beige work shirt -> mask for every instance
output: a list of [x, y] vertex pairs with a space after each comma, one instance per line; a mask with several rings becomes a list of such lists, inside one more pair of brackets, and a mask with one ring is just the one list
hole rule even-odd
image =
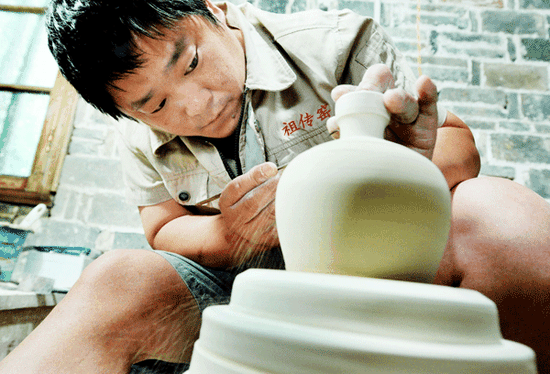
[[[247, 3], [240, 6], [227, 3], [220, 5], [226, 13], [228, 24], [242, 30], [246, 49], [247, 70], [245, 88], [247, 102], [240, 136], [239, 155], [243, 171], [249, 170], [255, 165], [268, 160], [282, 166], [307, 149], [331, 139], [326, 128], [326, 121], [334, 112], [334, 104], [330, 96], [331, 90], [337, 85], [345, 83], [358, 84], [369, 66], [379, 63], [386, 64], [391, 69], [397, 85], [412, 93], [416, 77], [384, 31], [371, 19], [360, 16], [347, 10], [326, 12], [318, 10], [291, 14], [274, 14], [260, 10]], [[183, 205], [192, 205], [220, 192], [231, 179], [216, 148], [207, 140], [172, 135], [151, 129], [143, 124], [124, 120], [120, 122], [121, 145], [120, 150], [128, 203], [140, 206], [152, 205], [173, 199]]]

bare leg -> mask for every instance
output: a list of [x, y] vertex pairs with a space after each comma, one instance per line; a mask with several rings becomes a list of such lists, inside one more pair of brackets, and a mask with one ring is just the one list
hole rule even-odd
[[540, 374], [550, 373], [550, 286], [550, 205], [536, 193], [516, 183], [503, 179], [482, 177], [463, 182], [456, 188], [453, 198], [453, 219], [449, 243], [435, 281], [439, 284], [457, 286], [477, 290], [493, 300], [498, 306], [502, 332], [504, 338], [526, 344], [536, 351]]
[[0, 373], [18, 374], [103, 373], [128, 373], [132, 363], [151, 358], [156, 358], [174, 362], [189, 362], [192, 344], [197, 337], [200, 326], [200, 317], [196, 304], [184, 283], [176, 272], [163, 258], [151, 251], [143, 250], [116, 250], [103, 255], [91, 264], [64, 299], [37, 328], [9, 355], [0, 364]]

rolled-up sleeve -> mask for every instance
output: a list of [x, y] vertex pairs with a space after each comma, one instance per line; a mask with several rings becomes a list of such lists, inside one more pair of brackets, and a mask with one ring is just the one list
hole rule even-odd
[[122, 135], [119, 133], [118, 142], [118, 150], [122, 166], [123, 176], [125, 187], [125, 198], [128, 203], [139, 206], [143, 206], [154, 205], [172, 199], [165, 185], [161, 176], [153, 166], [145, 154], [139, 149], [135, 147], [130, 147], [123, 139]]

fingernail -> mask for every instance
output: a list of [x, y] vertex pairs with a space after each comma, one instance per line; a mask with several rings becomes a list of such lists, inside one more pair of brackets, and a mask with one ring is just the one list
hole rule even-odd
[[273, 163], [270, 162], [263, 165], [260, 170], [265, 178], [266, 179], [270, 178], [276, 175], [278, 171], [276, 165]]

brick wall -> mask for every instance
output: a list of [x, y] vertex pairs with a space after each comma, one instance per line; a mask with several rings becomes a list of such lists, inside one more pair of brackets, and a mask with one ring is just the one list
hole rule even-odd
[[[550, 0], [500, 0], [444, 1], [438, 0], [423, 4], [421, 13], [422, 71], [436, 80], [440, 93], [440, 99], [448, 109], [460, 116], [474, 131], [483, 162], [482, 173], [509, 178], [529, 187], [547, 199], [550, 198], [550, 102], [548, 71], [550, 56], [549, 26], [550, 14]], [[402, 51], [409, 57], [412, 64], [416, 63], [417, 50], [415, 32], [416, 4], [384, 1], [381, 7], [381, 21]]]
[[[529, 187], [550, 200], [550, 99], [548, 69], [550, 58], [550, 0], [422, 0], [420, 18], [421, 70], [435, 81], [440, 91], [440, 100], [447, 108], [464, 119], [474, 132], [483, 163], [482, 174], [509, 178]], [[398, 47], [409, 59], [411, 65], [416, 71], [418, 51], [417, 30], [417, 0], [381, 1], [352, 0], [328, 1], [292, 0], [275, 1], [267, 0], [248, 0], [252, 3], [275, 12], [285, 12], [318, 7], [323, 9], [348, 8], [362, 14], [374, 17], [383, 25]]]
[[[508, 177], [529, 187], [550, 201], [550, 98], [548, 78], [548, 63], [550, 59], [550, 41], [548, 37], [550, 20], [550, 0], [423, 0], [421, 15], [421, 40], [422, 70], [436, 81], [440, 91], [440, 99], [446, 107], [464, 119], [474, 131], [483, 162], [482, 174]], [[43, 219], [41, 228], [27, 239], [28, 245], [71, 245], [86, 246], [102, 250], [125, 247], [138, 248], [146, 247], [136, 207], [126, 205], [123, 198], [120, 168], [114, 141], [113, 123], [81, 101], [79, 106], [73, 135], [55, 202], [49, 218]], [[416, 0], [384, 1], [340, 0], [249, 0], [256, 5], [274, 12], [298, 11], [313, 8], [329, 9], [346, 7], [378, 19], [416, 69], [417, 50], [416, 29]], [[232, 0], [238, 4], [245, 0]]]

